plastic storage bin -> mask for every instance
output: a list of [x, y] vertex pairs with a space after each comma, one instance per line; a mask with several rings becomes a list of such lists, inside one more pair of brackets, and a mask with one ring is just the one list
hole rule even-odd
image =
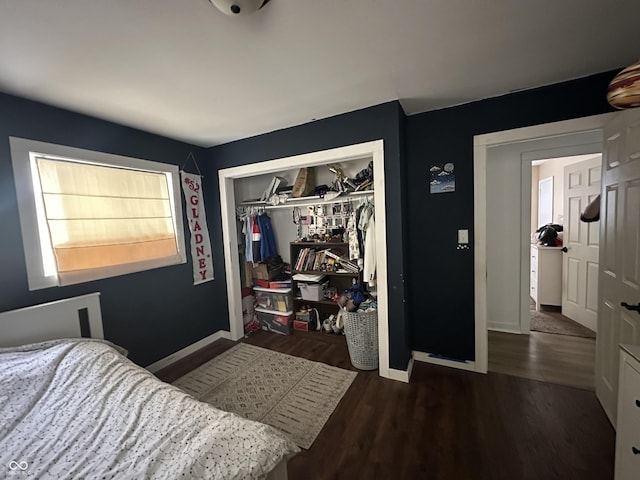
[[282, 312], [287, 312], [291, 310], [291, 297], [290, 295], [291, 289], [270, 289], [262, 287], [254, 287], [254, 292], [256, 307], [264, 308], [264, 309]]
[[308, 284], [300, 283], [299, 286], [301, 294], [303, 300], [314, 301], [320, 301], [324, 299], [324, 292], [325, 284], [321, 284], [311, 283]]
[[374, 370], [378, 368], [378, 330], [377, 311], [365, 312], [350, 312], [342, 311], [344, 327], [350, 358], [353, 366], [361, 370]]
[[292, 330], [294, 315], [292, 311], [286, 312], [281, 312], [263, 309], [259, 307], [255, 310], [262, 329], [263, 330], [286, 335], [290, 334]]

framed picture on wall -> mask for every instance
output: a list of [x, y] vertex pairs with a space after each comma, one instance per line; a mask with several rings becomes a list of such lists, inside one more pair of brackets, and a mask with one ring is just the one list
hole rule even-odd
[[453, 163], [448, 162], [441, 165], [434, 165], [429, 169], [430, 187], [430, 194], [439, 193], [447, 193], [455, 191], [455, 168]]

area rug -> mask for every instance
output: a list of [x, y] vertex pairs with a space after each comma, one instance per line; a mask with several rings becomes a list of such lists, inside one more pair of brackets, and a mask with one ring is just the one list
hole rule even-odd
[[530, 328], [533, 331], [556, 334], [582, 337], [589, 338], [595, 338], [597, 333], [564, 316], [558, 312], [549, 312], [532, 310]]
[[279, 429], [290, 435], [299, 446], [309, 449], [356, 376], [355, 372], [241, 343], [233, 347], [177, 380], [173, 384], [200, 400], [209, 403], [219, 409], [235, 413], [249, 419], [263, 422]]

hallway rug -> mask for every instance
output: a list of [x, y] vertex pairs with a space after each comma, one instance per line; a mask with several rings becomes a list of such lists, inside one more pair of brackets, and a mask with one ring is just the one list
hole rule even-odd
[[240, 343], [172, 383], [199, 400], [209, 403], [215, 407], [244, 417], [271, 425], [289, 434], [298, 445], [308, 450], [358, 373], [246, 344]]
[[530, 330], [539, 332], [575, 336], [589, 338], [596, 338], [596, 333], [588, 328], [563, 315], [559, 312], [551, 311], [542, 311], [536, 312], [534, 308], [531, 311], [531, 317]]

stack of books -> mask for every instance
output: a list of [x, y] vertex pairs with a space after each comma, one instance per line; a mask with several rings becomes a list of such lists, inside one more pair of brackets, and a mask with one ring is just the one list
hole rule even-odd
[[[316, 257], [318, 257], [321, 252], [318, 252], [313, 249], [309, 248], [304, 248], [299, 251], [298, 256], [294, 265], [294, 269], [298, 271], [302, 271], [309, 270], [307, 271], [319, 270], [319, 266], [317, 261], [316, 263]], [[318, 268], [313, 268], [317, 266]]]
[[294, 264], [294, 270], [301, 271], [338, 271], [343, 270], [352, 273], [357, 273], [361, 270], [357, 265], [338, 253], [332, 252], [330, 248], [318, 251], [311, 248], [305, 248], [300, 250], [297, 258]]
[[326, 253], [329, 256], [335, 259], [340, 265], [343, 269], [351, 273], [358, 273], [360, 270], [359, 266], [346, 258], [342, 256], [337, 255], [329, 250], [327, 250]]

